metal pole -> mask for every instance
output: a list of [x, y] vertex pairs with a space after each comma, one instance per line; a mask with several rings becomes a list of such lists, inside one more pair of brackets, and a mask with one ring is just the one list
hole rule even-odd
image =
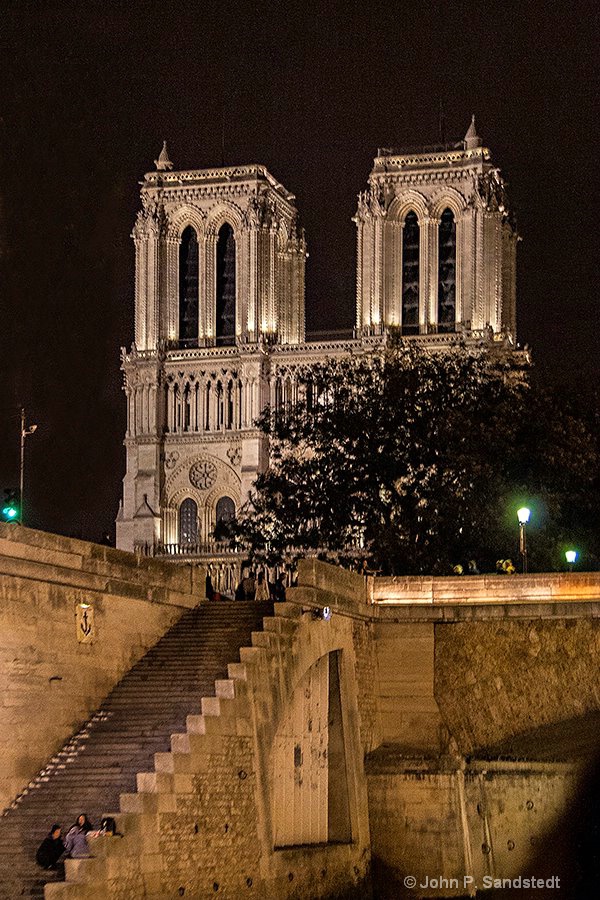
[[24, 483], [24, 461], [25, 439], [25, 409], [21, 408], [20, 448], [20, 482], [19, 505], [19, 524], [23, 525], [23, 505]]
[[523, 574], [527, 574], [527, 559], [526, 536], [526, 527], [525, 523], [520, 523], [520, 551], [522, 558], [522, 568]]
[[37, 425], [32, 425], [26, 428], [26, 419], [25, 408], [22, 407], [20, 419], [21, 423], [20, 438], [20, 482], [19, 489], [20, 493], [19, 500], [19, 524], [23, 525], [24, 480], [25, 448], [25, 440], [27, 436], [32, 434], [37, 430]]

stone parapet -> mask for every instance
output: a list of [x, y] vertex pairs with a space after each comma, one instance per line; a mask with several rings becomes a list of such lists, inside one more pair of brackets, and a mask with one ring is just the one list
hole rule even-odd
[[0, 524], [0, 806], [6, 807], [62, 745], [85, 722], [119, 680], [185, 611], [204, 597], [204, 571], [194, 566], [179, 566], [134, 556], [111, 548], [9, 524]]
[[527, 575], [483, 575], [455, 577], [410, 576], [378, 577], [373, 580], [372, 601], [379, 604], [442, 604], [465, 603], [498, 604], [525, 602], [529, 604], [586, 601], [600, 601], [600, 573], [543, 573]]

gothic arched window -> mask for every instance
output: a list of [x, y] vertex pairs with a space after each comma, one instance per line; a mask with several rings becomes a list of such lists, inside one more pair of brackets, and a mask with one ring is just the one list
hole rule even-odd
[[197, 346], [198, 342], [199, 288], [199, 248], [197, 234], [193, 227], [189, 226], [182, 232], [179, 250], [179, 341], [182, 346]]
[[447, 208], [442, 214], [439, 227], [439, 253], [438, 276], [438, 332], [451, 332], [455, 331], [456, 313], [456, 225], [453, 212]]
[[234, 427], [234, 389], [233, 382], [230, 380], [227, 385], [225, 415], [225, 429], [231, 429]]
[[221, 382], [218, 382], [216, 388], [216, 415], [217, 413], [216, 429], [219, 430], [224, 427], [224, 391]]
[[420, 270], [419, 265], [420, 243], [420, 230], [417, 215], [412, 209], [405, 217], [402, 240], [402, 334], [417, 334], [419, 330], [419, 292]]
[[206, 384], [205, 393], [205, 417], [204, 426], [206, 431], [209, 431], [211, 427], [211, 404], [212, 398], [211, 385], [210, 381]]
[[233, 228], [226, 222], [220, 229], [218, 235], [216, 253], [216, 334], [217, 344], [235, 344], [236, 292], [236, 245]]
[[198, 507], [195, 501], [190, 498], [186, 498], [181, 504], [179, 510], [179, 545], [194, 545], [198, 543]]
[[226, 524], [233, 520], [235, 516], [235, 504], [232, 498], [224, 496], [218, 500], [216, 508], [216, 526], [218, 527]]
[[183, 430], [186, 431], [190, 430], [191, 426], [191, 387], [188, 382], [185, 386], [183, 394]]

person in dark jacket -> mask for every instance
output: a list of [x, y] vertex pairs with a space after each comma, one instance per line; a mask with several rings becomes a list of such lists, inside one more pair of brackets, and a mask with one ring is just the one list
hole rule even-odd
[[286, 577], [284, 573], [281, 573], [277, 579], [275, 583], [274, 590], [274, 598], [276, 602], [285, 602], [286, 598]]
[[58, 861], [65, 850], [61, 835], [61, 825], [54, 822], [48, 835], [41, 843], [36, 853], [36, 860], [38, 865], [45, 869], [56, 869]]
[[71, 858], [85, 858], [90, 856], [89, 847], [87, 839], [87, 833], [92, 830], [93, 826], [88, 820], [87, 815], [82, 813], [78, 817], [77, 821], [68, 831], [64, 842], [65, 850], [70, 854]]
[[207, 573], [205, 583], [205, 590], [206, 598], [210, 601], [214, 600], [215, 592], [212, 582], [211, 576]]

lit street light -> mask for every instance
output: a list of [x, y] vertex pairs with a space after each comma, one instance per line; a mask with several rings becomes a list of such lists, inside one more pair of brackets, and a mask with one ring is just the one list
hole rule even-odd
[[519, 548], [522, 559], [522, 570], [525, 575], [527, 572], [527, 558], [526, 535], [526, 526], [529, 521], [531, 513], [530, 509], [526, 507], [522, 507], [517, 510], [517, 516], [519, 524]]
[[569, 549], [565, 551], [565, 555], [566, 561], [569, 566], [569, 571], [573, 571], [573, 567], [577, 560], [578, 556], [578, 551], [573, 549]]

